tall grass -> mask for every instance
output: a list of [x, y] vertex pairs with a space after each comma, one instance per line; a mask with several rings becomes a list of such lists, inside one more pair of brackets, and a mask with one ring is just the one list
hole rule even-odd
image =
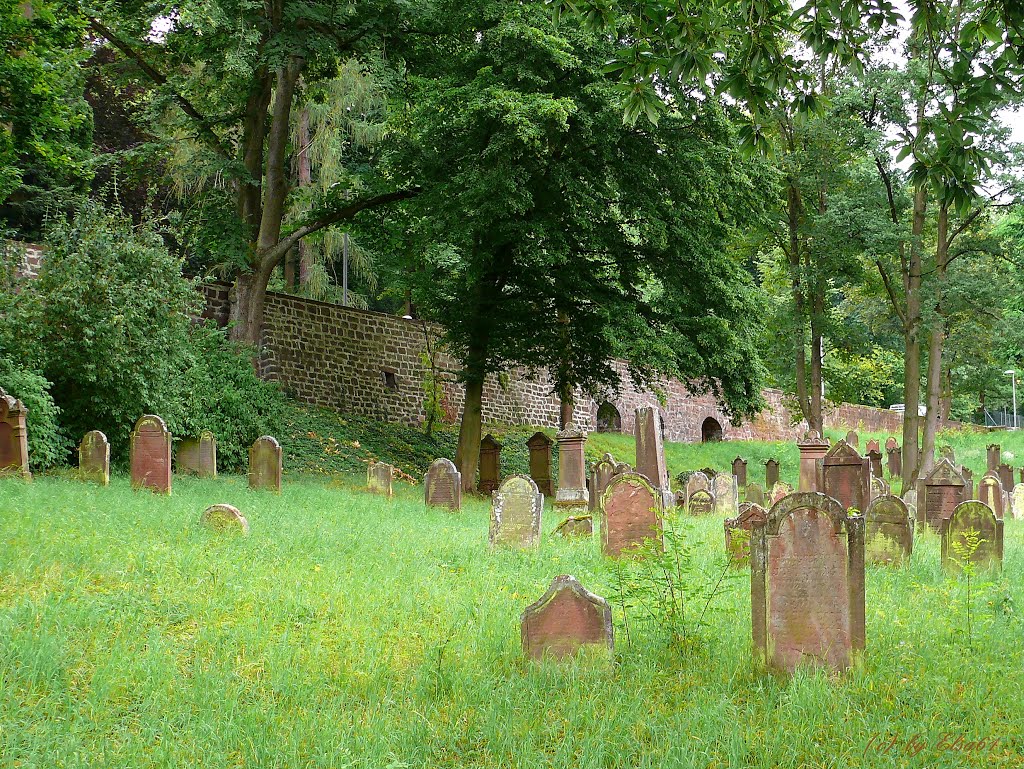
[[[1006, 521], [1006, 568], [976, 596], [974, 650], [963, 639], [965, 591], [940, 570], [935, 536], [922, 536], [907, 569], [869, 568], [867, 580], [868, 649], [864, 667], [843, 677], [804, 672], [789, 681], [764, 676], [751, 665], [749, 581], [733, 579], [697, 643], [671, 648], [657, 628], [631, 626], [631, 646], [619, 632], [614, 666], [588, 660], [559, 664], [529, 664], [520, 651], [518, 616], [558, 574], [572, 573], [593, 591], [613, 599], [616, 570], [600, 556], [597, 540], [568, 542], [550, 536], [559, 516], [546, 509], [543, 544], [535, 552], [487, 549], [487, 503], [470, 498], [460, 514], [422, 507], [419, 487], [402, 486], [391, 501], [334, 484], [293, 479], [279, 496], [248, 491], [243, 478], [227, 476], [214, 481], [176, 478], [172, 497], [132, 492], [121, 476], [105, 489], [45, 476], [31, 484], [0, 480], [0, 759], [2, 767], [563, 767], [739, 767], [1020, 766], [1024, 745], [1024, 635], [1016, 607], [1024, 606], [1024, 524]], [[708, 518], [685, 522], [699, 572], [712, 580], [722, 560], [722, 520]], [[250, 537], [213, 535], [197, 525], [202, 509], [214, 502], [231, 502], [249, 517]], [[935, 749], [945, 732], [1000, 740], [994, 749], [968, 755]], [[921, 735], [929, 747], [913, 758], [905, 752], [878, 754], [878, 737]]]

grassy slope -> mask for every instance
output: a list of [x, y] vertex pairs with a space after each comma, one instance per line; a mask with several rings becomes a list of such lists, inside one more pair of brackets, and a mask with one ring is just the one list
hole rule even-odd
[[[633, 629], [631, 646], [620, 631], [614, 668], [587, 661], [559, 666], [526, 664], [520, 653], [518, 615], [557, 574], [572, 573], [593, 590], [614, 599], [614, 568], [599, 556], [596, 542], [565, 543], [547, 536], [558, 520], [547, 511], [544, 542], [538, 552], [487, 551], [487, 505], [471, 499], [459, 515], [421, 507], [418, 488], [403, 485], [392, 501], [341, 488], [340, 480], [293, 479], [280, 497], [248, 491], [240, 476], [210, 481], [177, 479], [170, 499], [131, 491], [121, 476], [106, 490], [55, 478], [0, 482], [0, 767], [240, 767], [667, 767], [1019, 766], [1024, 740], [1022, 625], [1014, 609], [1024, 605], [1024, 523], [1006, 521], [1006, 567], [994, 587], [975, 599], [975, 651], [964, 641], [964, 589], [945, 579], [938, 566], [938, 541], [930, 535], [919, 540], [908, 569], [869, 568], [867, 583], [868, 656], [864, 668], [841, 678], [809, 673], [787, 682], [761, 676], [750, 665], [749, 587], [744, 572], [730, 586], [696, 642], [670, 650], [654, 628]], [[253, 527], [249, 539], [209, 534], [195, 524], [205, 505], [225, 501], [241, 507]], [[688, 522], [699, 570], [717, 575], [722, 549], [721, 520], [710, 518]], [[944, 732], [1001, 740], [995, 750], [966, 755], [934, 750]], [[915, 757], [901, 746], [884, 756], [869, 746], [871, 738], [920, 735], [929, 747]]]

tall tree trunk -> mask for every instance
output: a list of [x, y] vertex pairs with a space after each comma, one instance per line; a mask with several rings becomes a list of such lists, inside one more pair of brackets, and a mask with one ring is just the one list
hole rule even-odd
[[795, 381], [797, 402], [803, 417], [810, 425], [812, 418], [810, 399], [807, 384], [807, 366], [805, 324], [806, 320], [806, 305], [801, 270], [801, 247], [799, 235], [799, 229], [803, 208], [802, 199], [793, 179], [787, 188], [787, 200], [786, 209], [789, 246], [787, 250], [794, 308], [794, 334], [793, 338], [795, 361]]
[[815, 311], [811, 319], [811, 389], [809, 401], [809, 415], [807, 420], [810, 429], [815, 430], [824, 436], [823, 415], [823, 402], [824, 398], [822, 344], [823, 335], [821, 327], [823, 316], [824, 303], [823, 298], [818, 308], [818, 300], [816, 296], [815, 301]]
[[472, 492], [475, 488], [482, 433], [482, 398], [484, 379], [475, 377], [465, 382], [465, 403], [460, 428], [459, 439], [455, 463], [461, 474], [463, 491]]
[[927, 206], [927, 188], [922, 184], [915, 188], [913, 204], [912, 237], [904, 280], [906, 300], [906, 316], [904, 332], [905, 354], [903, 448], [903, 473], [904, 489], [911, 489], [918, 478], [921, 463], [919, 434], [920, 418], [918, 412], [920, 401], [921, 357], [921, 320], [922, 248], [921, 239], [924, 229]]
[[[301, 188], [311, 185], [311, 163], [309, 153], [309, 148], [311, 140], [310, 125], [310, 118], [308, 108], [304, 108], [300, 115], [298, 134], [299, 147], [297, 149], [297, 169], [298, 183]], [[305, 289], [309, 279], [311, 262], [311, 247], [304, 239], [298, 243], [299, 265], [298, 276], [300, 289]]]
[[937, 224], [935, 300], [936, 319], [930, 332], [929, 343], [929, 357], [927, 375], [927, 408], [921, 452], [921, 459], [919, 475], [924, 475], [930, 471], [934, 465], [934, 452], [940, 412], [940, 400], [942, 388], [942, 360], [945, 335], [945, 329], [942, 320], [942, 295], [948, 261], [948, 205], [943, 202], [939, 207]]

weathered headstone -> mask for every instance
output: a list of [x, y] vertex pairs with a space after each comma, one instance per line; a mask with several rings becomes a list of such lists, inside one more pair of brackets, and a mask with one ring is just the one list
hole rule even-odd
[[686, 493], [688, 498], [694, 493], [699, 490], [710, 491], [711, 483], [708, 477], [702, 471], [698, 471], [691, 474], [686, 484]]
[[864, 518], [849, 515], [839, 502], [820, 493], [798, 493], [787, 497], [772, 507], [764, 524], [755, 526], [752, 533], [751, 564], [753, 645], [755, 653], [773, 671], [791, 673], [799, 666], [807, 663], [840, 671], [848, 669], [865, 649], [865, 617]]
[[[980, 568], [1000, 568], [1003, 560], [1003, 534], [1004, 524], [987, 505], [980, 501], [966, 501], [957, 506], [950, 517], [943, 520], [940, 532], [941, 540], [940, 560], [947, 569], [958, 571], [960, 567], [957, 561], [964, 563], [970, 561]], [[973, 553], [969, 552], [972, 531], [979, 541]]]
[[1013, 467], [1006, 463], [1001, 463], [997, 469], [997, 474], [1004, 490], [1012, 489], [1014, 484], [1013, 475]]
[[853, 430], [849, 430], [845, 437], [845, 441], [849, 446], [853, 448], [859, 452], [859, 437], [857, 432]]
[[765, 496], [764, 490], [759, 484], [751, 483], [746, 486], [744, 493], [744, 501], [750, 503], [755, 504], [764, 508]]
[[261, 436], [250, 446], [249, 455], [248, 484], [251, 489], [264, 490], [280, 493], [282, 488], [283, 465], [282, 450], [278, 440], [271, 436]]
[[237, 530], [245, 534], [249, 534], [249, 525], [247, 520], [237, 508], [228, 504], [215, 504], [205, 509], [200, 520], [201, 524], [216, 531], [224, 531]]
[[1001, 448], [999, 444], [989, 444], [987, 447], [987, 471], [991, 472], [995, 472], [1000, 463], [1001, 453]]
[[489, 539], [491, 546], [500, 544], [518, 547], [531, 547], [539, 545], [544, 498], [531, 477], [523, 475], [513, 475], [506, 479], [492, 495], [492, 500]]
[[950, 517], [957, 506], [964, 501], [965, 483], [962, 477], [948, 460], [942, 459], [922, 483], [923, 493], [918, 495], [918, 514], [917, 519], [920, 524], [928, 524], [936, 533], [940, 530], [942, 522]]
[[872, 500], [876, 498], [889, 495], [890, 491], [889, 485], [881, 477], [872, 477], [870, 484], [870, 497]]
[[706, 467], [701, 470], [701, 471], [709, 480], [713, 479], [718, 473], [714, 468]]
[[899, 448], [897, 440], [894, 436], [889, 436], [885, 443], [885, 447], [886, 451]]
[[855, 509], [863, 514], [870, 500], [870, 469], [868, 460], [861, 456], [853, 446], [844, 441], [839, 441], [830, 449], [822, 460], [822, 478], [821, 491], [830, 497], [839, 501], [847, 510]]
[[900, 448], [897, 446], [895, 447], [887, 448], [887, 469], [890, 476], [895, 478], [901, 476], [902, 472], [902, 457]]
[[581, 515], [577, 516], [571, 516], [567, 518], [558, 525], [554, 531], [557, 535], [568, 538], [573, 537], [587, 537], [593, 535], [593, 519], [591, 515]]
[[108, 440], [103, 432], [95, 430], [85, 434], [79, 446], [79, 475], [82, 480], [95, 482], [105, 486], [109, 484], [109, 468], [110, 448]]
[[28, 411], [22, 402], [0, 389], [0, 475], [17, 475], [29, 481], [30, 478], [26, 420]]
[[882, 458], [881, 454], [876, 449], [868, 452], [866, 456], [868, 460], [871, 476], [881, 479], [883, 477]]
[[870, 563], [899, 564], [910, 558], [913, 548], [914, 522], [904, 501], [894, 496], [885, 495], [873, 499], [865, 514], [866, 528], [865, 540], [866, 558]]
[[908, 509], [908, 513], [915, 522], [921, 520], [918, 515], [918, 492], [914, 489], [910, 489], [904, 493], [902, 498]]
[[732, 517], [738, 514], [739, 497], [737, 485], [734, 477], [730, 474], [723, 473], [716, 476], [712, 481], [712, 492], [714, 496], [714, 512], [725, 517]]
[[711, 514], [714, 510], [715, 502], [714, 495], [708, 491], [703, 489], [699, 489], [689, 496], [687, 502], [687, 511], [690, 515], [699, 516]]
[[956, 468], [963, 478], [965, 482], [964, 497], [964, 501], [975, 499], [975, 487], [973, 479], [973, 471], [969, 468], [963, 466], [959, 466]]
[[480, 493], [490, 494], [498, 488], [501, 479], [500, 458], [502, 446], [490, 433], [481, 440], [479, 456], [479, 478], [478, 489]]
[[577, 511], [581, 512], [589, 507], [586, 478], [586, 468], [584, 454], [584, 448], [587, 437], [587, 431], [575, 423], [569, 422], [562, 431], [557, 433], [559, 452], [559, 481], [554, 502], [555, 506], [569, 512]]
[[747, 461], [738, 456], [733, 460], [732, 467], [732, 473], [736, 480], [737, 484], [741, 489], [747, 486]]
[[393, 496], [393, 466], [389, 464], [375, 461], [371, 461], [368, 465], [367, 470], [367, 487], [369, 491], [383, 495], [389, 498]]
[[788, 483], [782, 482], [778, 482], [772, 486], [769, 496], [769, 506], [772, 506], [787, 496], [793, 494], [793, 489]]
[[1004, 518], [1003, 499], [1003, 490], [999, 477], [995, 474], [990, 472], [983, 476], [978, 485], [978, 500], [989, 506], [998, 518]]
[[432, 462], [424, 478], [425, 505], [447, 507], [453, 510], [461, 510], [461, 474], [452, 462], [446, 458], [439, 458]]
[[779, 481], [779, 462], [772, 457], [765, 462], [765, 489], [772, 489]]
[[591, 466], [590, 479], [588, 488], [589, 502], [589, 508], [592, 513], [600, 510], [600, 502], [604, 491], [613, 476], [617, 474], [615, 461], [611, 454], [606, 453], [602, 458]]
[[537, 431], [527, 442], [529, 451], [530, 475], [542, 493], [549, 497], [554, 495], [554, 481], [552, 473], [552, 448], [553, 442], [545, 433]]
[[829, 441], [823, 438], [817, 430], [808, 430], [797, 444], [800, 455], [800, 471], [798, 489], [802, 492], [818, 491], [818, 462], [825, 456], [829, 449]]
[[661, 540], [661, 533], [663, 509], [663, 495], [644, 476], [634, 473], [615, 476], [605, 491], [602, 502], [605, 519], [602, 529], [603, 552], [609, 556], [616, 557], [650, 539]]
[[1010, 505], [1013, 519], [1024, 519], [1024, 483], [1020, 483], [1015, 486], [1011, 493], [1011, 500]]
[[613, 653], [613, 631], [611, 606], [606, 600], [589, 592], [573, 576], [563, 575], [555, 578], [544, 595], [524, 610], [521, 616], [521, 636], [524, 653], [529, 658], [540, 659], [546, 656], [556, 659], [572, 656], [585, 646], [593, 646]]
[[728, 519], [724, 522], [726, 551], [730, 563], [734, 565], [750, 565], [750, 542], [752, 530], [755, 524], [763, 525], [766, 520], [767, 513], [762, 506], [749, 503], [745, 503], [740, 506], [738, 515], [734, 518]]
[[130, 450], [131, 484], [133, 488], [148, 488], [158, 493], [171, 494], [171, 436], [162, 418], [154, 415], [145, 415], [138, 420], [130, 437]]
[[180, 441], [176, 454], [176, 472], [180, 474], [192, 474], [204, 478], [216, 478], [216, 439], [211, 431], [204, 430], [198, 439], [187, 438]]
[[669, 489], [669, 478], [664, 454], [662, 421], [660, 412], [655, 406], [636, 408], [634, 432], [636, 448], [636, 472], [647, 478], [658, 488], [664, 491]]

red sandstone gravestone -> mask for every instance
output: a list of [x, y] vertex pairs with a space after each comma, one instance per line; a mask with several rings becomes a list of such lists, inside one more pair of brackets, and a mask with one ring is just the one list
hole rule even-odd
[[1014, 486], [1013, 475], [1013, 467], [1006, 463], [1001, 463], [997, 469], [997, 474], [1000, 480], [1003, 490], [1009, 491]]
[[497, 489], [501, 479], [500, 458], [502, 446], [492, 435], [488, 434], [481, 440], [479, 458], [479, 479], [478, 489], [480, 493], [490, 494]]
[[898, 565], [910, 559], [913, 550], [914, 524], [907, 505], [897, 497], [887, 495], [878, 497], [871, 502], [865, 514], [866, 526], [865, 542], [866, 560], [873, 563], [892, 564]]
[[766, 479], [764, 488], [771, 489], [779, 482], [779, 462], [773, 458], [771, 458], [765, 462], [765, 475]]
[[922, 484], [923, 494], [919, 493], [917, 521], [921, 524], [928, 524], [936, 532], [940, 531], [942, 522], [950, 517], [957, 506], [964, 501], [966, 483], [951, 462], [942, 458]]
[[645, 477], [661, 492], [665, 509], [670, 507], [675, 503], [670, 491], [670, 482], [664, 453], [663, 436], [664, 428], [660, 412], [656, 407], [649, 406], [636, 409], [635, 416], [634, 430], [636, 449], [636, 472]]
[[839, 502], [820, 493], [796, 493], [788, 496], [772, 507], [764, 524], [755, 526], [752, 533], [751, 564], [752, 624], [755, 655], [773, 671], [790, 674], [800, 665], [807, 664], [843, 671], [851, 666], [865, 647], [865, 623], [864, 518], [849, 515]]
[[584, 448], [588, 433], [580, 426], [570, 422], [557, 435], [559, 450], [559, 482], [554, 503], [556, 507], [569, 511], [584, 510], [590, 506], [586, 485], [586, 468], [584, 454]]
[[543, 596], [524, 610], [521, 616], [521, 637], [524, 654], [533, 659], [548, 657], [560, 659], [574, 655], [582, 648], [590, 646], [613, 652], [613, 632], [611, 608], [606, 600], [589, 592], [573, 576], [563, 575], [555, 578]]
[[902, 473], [902, 460], [901, 449], [897, 446], [887, 448], [887, 468], [888, 472], [891, 477], [899, 477]]
[[262, 436], [254, 442], [249, 451], [249, 468], [248, 475], [249, 487], [253, 489], [281, 492], [283, 470], [282, 449], [277, 439], [271, 436]]
[[109, 443], [104, 433], [96, 430], [89, 432], [83, 437], [79, 447], [79, 475], [82, 480], [94, 482], [105, 486], [109, 484], [109, 462], [110, 450]]
[[237, 508], [228, 504], [216, 504], [206, 508], [201, 517], [201, 524], [216, 531], [239, 531], [244, 534], [249, 534], [249, 525], [247, 520]]
[[618, 473], [615, 461], [611, 454], [605, 453], [602, 459], [592, 464], [588, 492], [589, 508], [591, 512], [599, 512], [600, 504], [603, 493], [611, 479]]
[[821, 461], [821, 483], [820, 488], [823, 493], [837, 500], [847, 509], [854, 509], [863, 513], [870, 501], [870, 468], [867, 459], [861, 456], [854, 447], [844, 441], [840, 441], [829, 450]]
[[732, 467], [732, 472], [736, 480], [737, 486], [741, 489], [747, 487], [747, 461], [738, 456], [733, 460]]
[[27, 410], [22, 402], [0, 389], [0, 475], [18, 475], [30, 481], [29, 461], [26, 424]]
[[541, 493], [549, 497], [554, 495], [554, 480], [552, 476], [552, 448], [553, 442], [545, 433], [537, 431], [527, 442], [529, 452], [530, 474]]
[[492, 547], [499, 544], [523, 548], [536, 546], [540, 543], [542, 513], [544, 504], [544, 496], [539, 491], [532, 478], [524, 475], [513, 475], [504, 481], [493, 494], [492, 499], [489, 541]]
[[745, 503], [740, 506], [738, 517], [727, 519], [724, 523], [726, 552], [732, 565], [741, 566], [750, 564], [750, 542], [751, 534], [755, 524], [763, 525], [766, 520], [766, 511], [760, 505]]
[[856, 431], [851, 430], [846, 434], [845, 438], [845, 442], [850, 446], [859, 452], [859, 437]]
[[883, 475], [882, 456], [877, 450], [871, 450], [866, 455], [869, 465], [871, 475], [875, 478], [882, 479]]
[[818, 461], [824, 457], [829, 449], [829, 441], [821, 437], [820, 433], [815, 430], [808, 430], [797, 444], [800, 455], [800, 472], [798, 488], [801, 492], [818, 491]]
[[392, 482], [394, 469], [392, 465], [375, 461], [369, 463], [367, 470], [367, 486], [368, 490], [374, 493], [383, 495], [389, 498], [393, 497], [393, 487]]
[[603, 496], [604, 524], [602, 528], [603, 551], [605, 555], [616, 557], [650, 539], [661, 541], [662, 516], [664, 511], [661, 493], [642, 475], [631, 473], [617, 476], [611, 481]]
[[686, 492], [687, 500], [694, 493], [698, 491], [710, 491], [711, 487], [711, 481], [702, 471], [697, 471], [690, 474], [686, 482]]
[[171, 448], [172, 438], [162, 418], [154, 415], [145, 415], [138, 420], [130, 438], [131, 483], [133, 488], [148, 488], [158, 493], [171, 494]]
[[1000, 444], [989, 444], [987, 448], [987, 472], [995, 472], [1000, 463], [1001, 449]]
[[[1003, 534], [1004, 524], [987, 505], [979, 501], [966, 501], [957, 506], [949, 518], [943, 520], [940, 532], [941, 540], [940, 558], [944, 567], [952, 571], [960, 571], [960, 563], [971, 562], [981, 569], [1001, 568], [1003, 557]], [[979, 545], [973, 553], [956, 551], [966, 545], [969, 532], [974, 532], [979, 539]]]
[[774, 505], [779, 501], [787, 496], [791, 495], [793, 491], [792, 487], [788, 484], [784, 482], [778, 482], [770, 489], [769, 499], [770, 505]]
[[450, 460], [443, 458], [438, 458], [430, 466], [424, 480], [425, 504], [429, 506], [438, 506], [447, 507], [453, 510], [461, 510], [461, 474]]

